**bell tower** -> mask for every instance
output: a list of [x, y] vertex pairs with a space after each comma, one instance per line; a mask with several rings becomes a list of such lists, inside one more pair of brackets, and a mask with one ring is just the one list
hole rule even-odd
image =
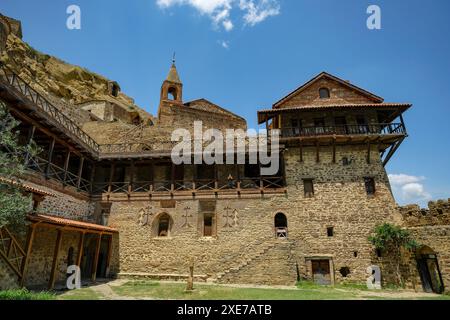
[[164, 101], [171, 101], [179, 103], [182, 103], [182, 91], [183, 85], [180, 79], [176, 68], [175, 61], [175, 56], [174, 58], [169, 73], [166, 79], [162, 85], [161, 90], [160, 105]]

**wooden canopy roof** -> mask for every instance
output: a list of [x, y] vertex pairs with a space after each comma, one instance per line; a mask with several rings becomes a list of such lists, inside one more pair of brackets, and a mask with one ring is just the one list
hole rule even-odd
[[267, 116], [267, 119], [271, 119], [277, 115], [284, 113], [297, 112], [306, 111], [329, 110], [336, 109], [340, 110], [345, 109], [363, 109], [388, 110], [392, 110], [394, 118], [400, 114], [404, 112], [412, 106], [412, 104], [406, 103], [375, 103], [371, 104], [347, 104], [325, 105], [318, 105], [304, 106], [284, 108], [271, 109], [267, 109], [258, 111], [258, 124], [261, 124], [265, 122]]

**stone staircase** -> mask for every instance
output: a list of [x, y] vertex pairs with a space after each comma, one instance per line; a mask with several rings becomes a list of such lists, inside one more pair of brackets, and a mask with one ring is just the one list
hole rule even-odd
[[255, 251], [245, 255], [243, 259], [237, 260], [234, 266], [227, 269], [223, 272], [217, 273], [215, 278], [208, 279], [208, 282], [228, 283], [239, 284], [237, 283], [248, 284], [291, 285], [295, 284], [297, 277], [297, 272], [294, 259], [291, 252], [292, 250], [293, 242], [287, 239], [269, 239], [259, 245]]

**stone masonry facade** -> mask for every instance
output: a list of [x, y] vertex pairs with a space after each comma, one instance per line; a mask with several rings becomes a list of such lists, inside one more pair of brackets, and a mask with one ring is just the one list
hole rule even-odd
[[[48, 228], [49, 224], [35, 224], [35, 238], [27, 264], [24, 284], [29, 287], [44, 286], [53, 280], [58, 284], [65, 284], [67, 268], [79, 254], [80, 240], [84, 241], [80, 264], [84, 278], [95, 279], [96, 270], [99, 276], [186, 280], [189, 268], [193, 262], [196, 281], [276, 285], [290, 285], [307, 280], [323, 284], [352, 282], [366, 283], [368, 266], [381, 266], [383, 285], [395, 282], [395, 261], [387, 254], [378, 252], [367, 240], [376, 226], [385, 222], [398, 225], [410, 231], [422, 247], [416, 252], [403, 252], [399, 268], [404, 286], [427, 289], [430, 284], [435, 292], [450, 287], [450, 201], [431, 202], [427, 210], [415, 206], [397, 207], [385, 168], [386, 152], [390, 158], [407, 135], [402, 116], [411, 104], [386, 104], [382, 98], [326, 73], [322, 73], [273, 105], [272, 109], [258, 112], [259, 125], [265, 123], [268, 130], [280, 129], [282, 134], [279, 175], [283, 183], [263, 177], [258, 163], [256, 177], [251, 165], [231, 166], [217, 165], [208, 167], [192, 165], [177, 167], [171, 163], [170, 153], [163, 153], [174, 144], [170, 141], [172, 130], [180, 128], [192, 130], [194, 121], [203, 121], [203, 129], [248, 129], [245, 119], [205, 99], [183, 102], [183, 86], [174, 62], [162, 85], [158, 116], [154, 117], [134, 104], [134, 100], [122, 93], [117, 83], [34, 50], [21, 40], [20, 23], [0, 16], [0, 47], [3, 61], [26, 82], [35, 76], [34, 87], [77, 125], [98, 145], [98, 154], [91, 154], [73, 141], [59, 141], [50, 139], [52, 128], [40, 128], [40, 140], [46, 142], [48, 169], [53, 165], [65, 177], [72, 160], [72, 175], [78, 178], [78, 187], [41, 173], [29, 173], [27, 183], [45, 194], [36, 209], [37, 213], [63, 219], [66, 227]], [[18, 287], [17, 277], [0, 258], [0, 289]], [[89, 234], [93, 227], [114, 228], [118, 233], [96, 236]], [[93, 223], [81, 231], [69, 227], [77, 222]], [[205, 177], [209, 179], [201, 191], [194, 186]], [[18, 242], [27, 249], [26, 235], [17, 235]], [[81, 179], [90, 187], [80, 190]], [[30, 128], [23, 126], [23, 136], [27, 136]], [[247, 188], [241, 188], [239, 179], [247, 182]], [[55, 245], [59, 238], [60, 248], [55, 255]], [[52, 156], [56, 142], [58, 155]], [[94, 188], [96, 183], [103, 184], [98, 191]], [[437, 269], [442, 280], [442, 285], [436, 275]], [[52, 163], [52, 158], [59, 159], [59, 164]], [[391, 123], [400, 117], [401, 124]]]

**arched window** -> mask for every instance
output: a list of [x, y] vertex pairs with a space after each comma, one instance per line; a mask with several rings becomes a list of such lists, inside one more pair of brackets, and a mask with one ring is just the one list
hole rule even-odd
[[321, 88], [320, 90], [319, 88], [319, 95], [321, 99], [326, 99], [330, 98], [330, 93], [329, 89], [325, 88]]
[[160, 237], [168, 237], [170, 232], [171, 223], [171, 219], [169, 215], [165, 213], [161, 215], [158, 220], [157, 231], [157, 236]]
[[274, 221], [276, 236], [278, 238], [287, 238], [288, 224], [286, 215], [280, 212], [275, 215]]
[[177, 89], [173, 87], [171, 87], [170, 89], [169, 87], [168, 94], [168, 99], [171, 100], [175, 100], [173, 101], [177, 100]]

